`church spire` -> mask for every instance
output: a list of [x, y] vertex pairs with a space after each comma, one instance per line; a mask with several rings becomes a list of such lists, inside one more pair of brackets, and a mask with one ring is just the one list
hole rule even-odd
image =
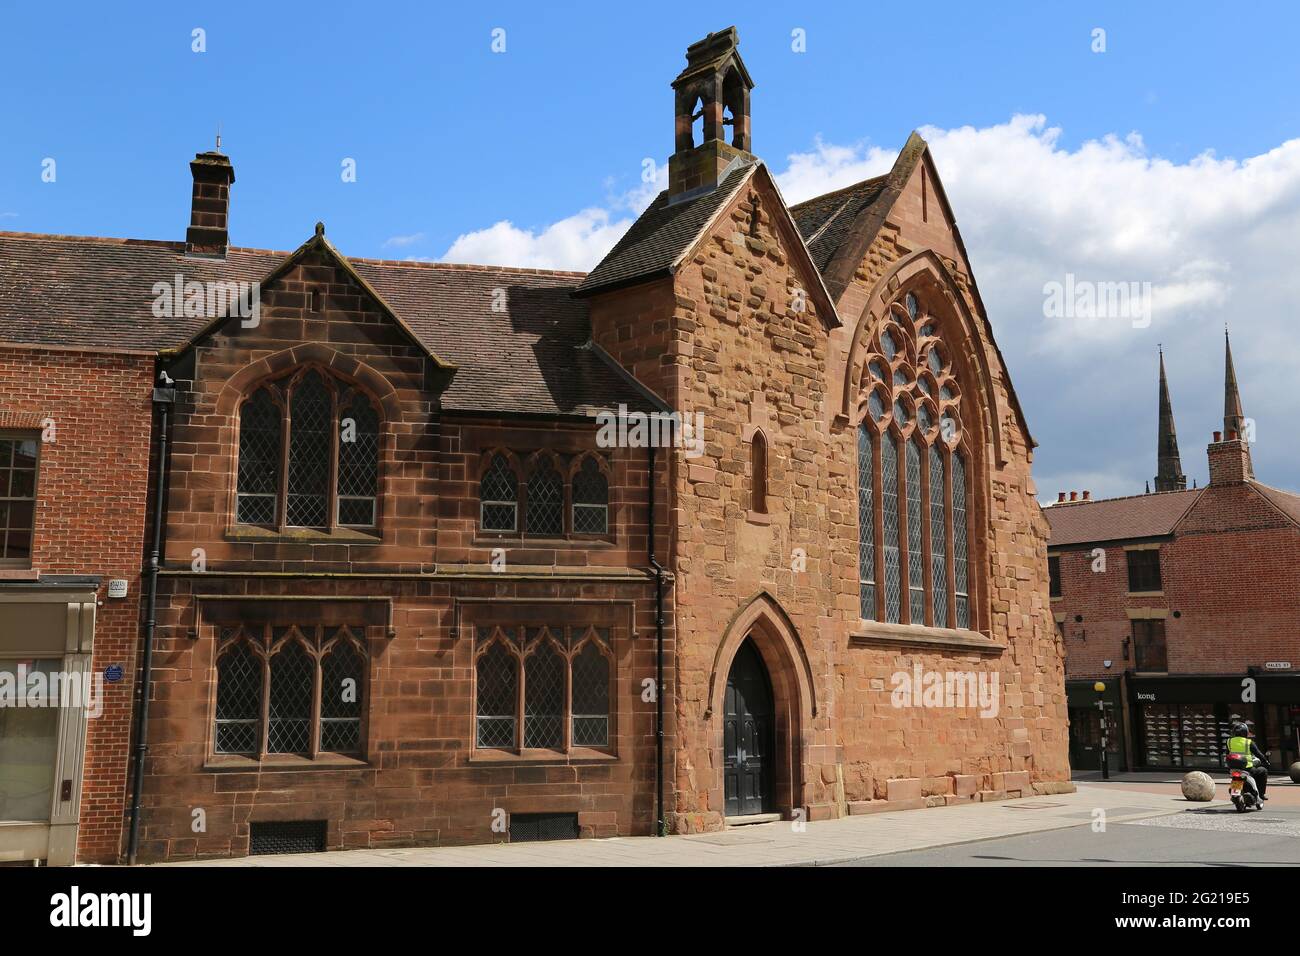
[[1181, 490], [1186, 489], [1186, 478], [1182, 471], [1174, 420], [1163, 358], [1163, 353], [1161, 349], [1159, 361], [1158, 434], [1158, 472], [1155, 478], [1155, 488], [1157, 492]]
[[1225, 324], [1225, 391], [1223, 427], [1225, 440], [1235, 433], [1238, 439], [1246, 443], [1246, 462], [1247, 476], [1253, 478], [1253, 469], [1249, 457], [1249, 442], [1253, 436], [1248, 434], [1248, 421], [1244, 415], [1232, 355], [1228, 330]]

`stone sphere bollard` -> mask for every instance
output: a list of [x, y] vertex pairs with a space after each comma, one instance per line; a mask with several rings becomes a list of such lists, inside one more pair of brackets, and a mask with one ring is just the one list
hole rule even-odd
[[1297, 761], [1289, 766], [1289, 774], [1290, 778], [1293, 783], [1300, 783], [1300, 761]]
[[1183, 796], [1190, 801], [1203, 802], [1213, 800], [1215, 793], [1215, 785], [1213, 779], [1206, 773], [1199, 771], [1193, 771], [1184, 775], [1181, 784]]

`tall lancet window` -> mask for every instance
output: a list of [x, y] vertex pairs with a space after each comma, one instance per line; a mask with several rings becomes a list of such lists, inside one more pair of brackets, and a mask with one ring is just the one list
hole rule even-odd
[[968, 576], [967, 498], [966, 469], [964, 459], [960, 451], [956, 451], [953, 456], [952, 483], [952, 512], [954, 535], [954, 570], [956, 601], [956, 626], [963, 628], [969, 627], [970, 610]]
[[945, 485], [945, 471], [943, 451], [936, 445], [931, 445], [929, 452], [929, 493], [931, 588], [934, 627], [949, 627], [948, 612], [948, 594], [947, 555], [948, 545]]
[[898, 623], [901, 617], [900, 583], [901, 579], [899, 539], [901, 524], [899, 517], [898, 438], [889, 432], [882, 439], [881, 469], [882, 485], [882, 521], [885, 595], [885, 622]]
[[875, 565], [876, 558], [875, 535], [874, 458], [874, 439], [865, 424], [859, 426], [857, 434], [858, 484], [859, 565], [861, 618], [873, 621], [877, 617], [876, 604]]
[[953, 368], [951, 354], [940, 334], [941, 321], [930, 314], [917, 294], [907, 293], [893, 305], [874, 331], [861, 362], [857, 459], [860, 618], [940, 628], [971, 627], [973, 566], [969, 562], [969, 445], [961, 424], [962, 393]]

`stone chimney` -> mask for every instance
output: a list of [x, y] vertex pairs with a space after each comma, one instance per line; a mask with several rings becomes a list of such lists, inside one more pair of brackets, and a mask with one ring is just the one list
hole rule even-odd
[[1208, 446], [1209, 482], [1210, 486], [1217, 486], [1243, 482], [1252, 476], [1248, 444], [1234, 431], [1229, 431], [1225, 437], [1219, 432], [1214, 433], [1214, 441]]
[[235, 180], [233, 168], [228, 157], [218, 151], [198, 153], [190, 164], [193, 180], [191, 219], [186, 236], [186, 254], [191, 255], [224, 258], [229, 244], [228, 223], [230, 186]]
[[[738, 37], [735, 26], [710, 34], [687, 49], [687, 66], [673, 82], [675, 106], [675, 150], [669, 161], [669, 187], [670, 201], [702, 194], [716, 188], [732, 165], [753, 162], [750, 122], [750, 93], [753, 83], [737, 51]], [[702, 141], [695, 143], [694, 120], [703, 119]], [[729, 138], [726, 126], [732, 127]]]

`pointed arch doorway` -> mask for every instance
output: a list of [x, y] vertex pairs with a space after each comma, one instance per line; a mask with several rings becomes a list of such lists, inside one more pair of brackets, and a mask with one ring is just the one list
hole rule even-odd
[[723, 714], [724, 800], [726, 817], [749, 816], [771, 812], [774, 806], [775, 710], [771, 680], [752, 636], [747, 636], [732, 661], [726, 685]]

